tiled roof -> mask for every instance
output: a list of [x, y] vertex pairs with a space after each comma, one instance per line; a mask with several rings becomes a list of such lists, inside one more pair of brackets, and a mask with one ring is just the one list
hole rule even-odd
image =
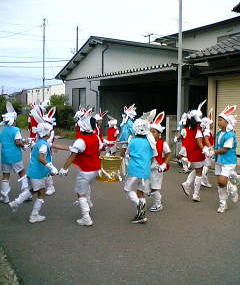
[[126, 76], [137, 75], [143, 73], [148, 73], [161, 71], [165, 71], [176, 70], [177, 68], [177, 64], [171, 63], [164, 63], [166, 64], [162, 64], [151, 66], [135, 68], [124, 70], [113, 72], [103, 73], [105, 74], [100, 74], [92, 76], [88, 76], [87, 79], [100, 79]]
[[226, 55], [235, 54], [239, 54], [240, 56], [240, 35], [235, 35], [221, 42], [217, 43], [217, 44], [204, 49], [198, 52], [194, 53], [191, 54], [186, 57], [185, 56], [185, 60], [190, 61], [204, 61], [209, 59]]
[[235, 12], [239, 13], [240, 11], [240, 3], [238, 4], [234, 7], [232, 11]]

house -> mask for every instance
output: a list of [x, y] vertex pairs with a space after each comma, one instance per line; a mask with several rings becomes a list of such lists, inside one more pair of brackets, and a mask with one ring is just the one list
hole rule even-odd
[[[215, 125], [215, 131], [217, 128], [217, 115], [228, 105], [239, 105], [235, 113], [239, 121], [240, 116], [240, 84], [240, 34], [238, 34], [230, 37], [221, 42], [185, 57], [185, 61], [189, 64], [193, 65], [195, 68], [199, 70], [199, 76], [206, 78], [208, 83], [208, 110], [212, 107], [214, 108]], [[240, 155], [240, 123], [237, 124], [236, 132], [238, 135], [238, 143], [237, 154]], [[205, 67], [202, 66], [204, 63]]]
[[27, 89], [26, 91], [27, 95], [26, 94], [27, 100], [27, 104], [42, 102], [46, 100], [49, 100], [52, 95], [60, 95], [65, 94], [65, 85], [63, 84], [56, 84], [58, 85], [53, 85], [45, 86], [43, 95], [43, 87], [36, 87], [31, 89]]
[[[150, 44], [99, 37], [91, 36], [78, 52], [64, 67], [57, 75], [55, 79], [60, 79], [64, 81], [66, 88], [66, 93], [69, 97], [69, 101], [76, 111], [80, 104], [84, 106], [92, 105], [98, 109], [100, 107], [105, 110], [109, 110], [111, 115], [119, 119], [121, 118], [121, 114], [124, 106], [136, 103], [138, 113], [155, 108], [159, 110], [165, 110], [167, 114], [176, 114], [177, 82], [177, 58], [178, 48], [165, 46], [156, 43]], [[182, 54], [187, 55], [194, 51], [192, 50], [184, 50]], [[186, 67], [186, 77], [189, 71]]]

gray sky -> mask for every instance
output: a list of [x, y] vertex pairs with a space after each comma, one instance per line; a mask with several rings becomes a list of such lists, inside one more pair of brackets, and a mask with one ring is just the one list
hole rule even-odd
[[[89, 1], [77, 0], [60, 1], [56, 0], [0, 0], [0, 88], [9, 93], [26, 88], [42, 86], [42, 30], [43, 18], [47, 18], [46, 33], [46, 61], [50, 60], [55, 62], [46, 62], [46, 79], [52, 79], [68, 61], [73, 55], [73, 51], [76, 46], [76, 26], [79, 26], [79, 48], [91, 35], [143, 42], [149, 41], [144, 35], [150, 32], [155, 34], [155, 37], [178, 32], [178, 0], [123, 0], [119, 1], [109, 0], [93, 0]], [[237, 16], [238, 14], [231, 12], [232, 8], [240, 2], [237, 0], [183, 0], [183, 30], [213, 23]], [[45, 84], [52, 84], [61, 83], [61, 81], [49, 80]]]

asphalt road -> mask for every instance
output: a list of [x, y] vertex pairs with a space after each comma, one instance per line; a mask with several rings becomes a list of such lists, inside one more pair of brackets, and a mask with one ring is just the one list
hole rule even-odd
[[[80, 226], [74, 221], [79, 217], [79, 209], [71, 205], [75, 199], [73, 188], [77, 168], [72, 166], [67, 178], [55, 177], [55, 184], [57, 191], [53, 196], [46, 198], [41, 214], [46, 215], [47, 221], [36, 224], [29, 224], [28, 219], [32, 206], [32, 202], [25, 203], [17, 213], [12, 213], [7, 205], [0, 204], [0, 243], [4, 248], [11, 264], [24, 285], [76, 285], [125, 284], [130, 285], [141, 284], [185, 285], [190, 284], [213, 285], [240, 284], [240, 272], [239, 268], [240, 260], [240, 204], [229, 203], [229, 211], [223, 214], [216, 213], [217, 197], [215, 177], [211, 174], [210, 179], [214, 186], [212, 189], [205, 189], [201, 191], [201, 203], [194, 203], [183, 194], [179, 185], [185, 178], [185, 174], [180, 174], [176, 166], [166, 173], [162, 190], [164, 206], [164, 210], [157, 213], [147, 213], [149, 221], [144, 225], [135, 225], [130, 223], [130, 219], [135, 215], [135, 211], [123, 192], [120, 183], [110, 183], [96, 182], [93, 186], [93, 197], [94, 207], [92, 214], [95, 226], [88, 228]], [[69, 153], [57, 151], [54, 155], [55, 165], [60, 168]], [[20, 188], [16, 181], [17, 176], [13, 176], [11, 180], [12, 187], [11, 198], [15, 197]], [[61, 139], [60, 143], [67, 143]]]

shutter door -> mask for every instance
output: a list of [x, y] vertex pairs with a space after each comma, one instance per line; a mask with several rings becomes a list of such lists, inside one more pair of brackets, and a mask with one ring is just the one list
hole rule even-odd
[[237, 108], [234, 114], [237, 115], [237, 119], [238, 121], [236, 127], [237, 141], [238, 145], [237, 150], [237, 155], [240, 155], [240, 106], [239, 108], [240, 102], [240, 77], [238, 77], [238, 78], [230, 80], [221, 80], [217, 81], [217, 114], [221, 113], [227, 105], [237, 105]]

